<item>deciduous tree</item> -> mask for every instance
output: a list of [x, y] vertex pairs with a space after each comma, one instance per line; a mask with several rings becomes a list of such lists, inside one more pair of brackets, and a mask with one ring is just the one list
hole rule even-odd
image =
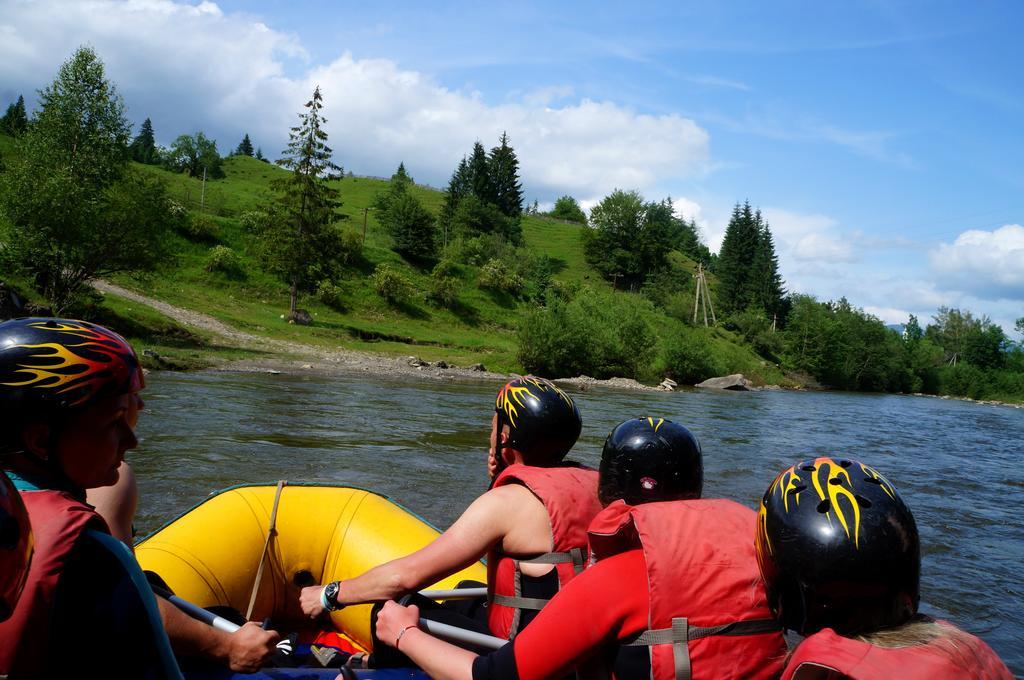
[[113, 84], [106, 79], [103, 64], [92, 48], [82, 47], [62, 65], [54, 82], [41, 91], [39, 113], [18, 144], [7, 171], [0, 178], [0, 205], [7, 222], [0, 235], [7, 267], [19, 269], [31, 278], [57, 314], [65, 312], [92, 278], [119, 272], [144, 270], [157, 264], [163, 253], [170, 222], [162, 184], [150, 175], [135, 172], [128, 163], [130, 126], [124, 114], [124, 105]]
[[216, 141], [208, 138], [201, 131], [193, 135], [181, 135], [173, 142], [164, 159], [165, 166], [172, 171], [183, 172], [192, 177], [203, 177], [205, 169], [207, 179], [216, 179], [223, 178], [222, 160], [217, 150]]
[[558, 198], [555, 202], [554, 207], [549, 216], [559, 219], [586, 224], [587, 220], [586, 215], [575, 198], [569, 195], [565, 195]]

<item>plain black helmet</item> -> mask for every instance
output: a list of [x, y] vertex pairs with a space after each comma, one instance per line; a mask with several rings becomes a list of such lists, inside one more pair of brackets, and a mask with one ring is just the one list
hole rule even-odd
[[665, 419], [645, 417], [625, 421], [614, 428], [604, 443], [600, 467], [599, 498], [604, 506], [620, 498], [631, 505], [657, 501], [693, 499], [701, 496], [703, 484], [703, 464], [701, 448], [695, 436], [685, 427]]
[[19, 494], [5, 473], [0, 472], [0, 621], [6, 620], [13, 611], [26, 581], [33, 550], [33, 537], [27, 512]]
[[507, 446], [520, 452], [530, 465], [552, 465], [561, 461], [575, 444], [581, 432], [582, 423], [580, 414], [571, 397], [548, 380], [532, 376], [516, 378], [503, 386], [497, 395], [495, 405], [499, 426], [508, 425], [509, 430]]
[[918, 531], [912, 514], [890, 482], [872, 468], [856, 461], [824, 457], [800, 462], [781, 473], [768, 488], [760, 505], [756, 543], [758, 562], [765, 581], [770, 607], [786, 628], [807, 636], [827, 626], [845, 636], [897, 626], [915, 616], [919, 602], [920, 551]]
[[[21, 318], [0, 323], [0, 421], [7, 421], [6, 431], [11, 432], [10, 425], [38, 416], [47, 419], [85, 407], [101, 397], [139, 391], [144, 385], [144, 377], [137, 357], [130, 344], [119, 335], [101, 326], [82, 321], [44, 318]], [[13, 442], [0, 442], [0, 452], [4, 445]]]

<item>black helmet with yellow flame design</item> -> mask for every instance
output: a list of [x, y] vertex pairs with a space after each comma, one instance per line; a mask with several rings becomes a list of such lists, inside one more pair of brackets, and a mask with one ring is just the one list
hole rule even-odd
[[33, 536], [27, 511], [18, 492], [5, 473], [0, 472], [0, 621], [6, 620], [12, 613], [25, 584], [33, 551]]
[[571, 397], [548, 380], [529, 375], [515, 378], [502, 387], [497, 395], [495, 405], [499, 428], [506, 424], [509, 428], [507, 446], [520, 452], [529, 465], [551, 465], [560, 462], [575, 444], [581, 432], [582, 423], [580, 414]]
[[786, 628], [807, 636], [826, 627], [846, 636], [900, 625], [916, 614], [919, 601], [920, 548], [917, 528], [912, 514], [890, 482], [873, 468], [852, 460], [823, 457], [798, 463], [782, 472], [767, 489], [759, 509], [756, 549], [759, 565], [766, 584], [770, 607]]
[[692, 433], [682, 425], [660, 418], [643, 417], [625, 421], [614, 428], [604, 443], [600, 467], [599, 498], [604, 506], [620, 498], [631, 505], [657, 501], [693, 499], [701, 496], [703, 484], [703, 462], [700, 444]]
[[137, 391], [144, 386], [143, 374], [136, 354], [127, 341], [117, 334], [101, 326], [81, 321], [41, 318], [21, 318], [0, 323], [0, 412], [4, 420], [17, 423], [17, 419], [39, 417], [46, 419], [87, 406], [98, 398]]

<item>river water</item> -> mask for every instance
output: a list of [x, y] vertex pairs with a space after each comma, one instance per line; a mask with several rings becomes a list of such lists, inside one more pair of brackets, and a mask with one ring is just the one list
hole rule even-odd
[[[584, 419], [583, 434], [571, 458], [596, 466], [604, 437], [615, 424], [628, 417], [654, 415], [688, 425], [702, 441], [705, 457], [705, 496], [725, 496], [754, 508], [774, 475], [798, 459], [823, 455], [853, 457], [876, 467], [896, 485], [915, 514], [923, 544], [922, 610], [946, 618], [986, 639], [1018, 675], [1024, 674], [1024, 460], [1024, 410], [939, 399], [842, 393], [716, 392], [642, 393], [592, 389], [573, 393]], [[373, 377], [318, 377], [231, 373], [153, 373], [144, 395], [147, 405], [139, 424], [140, 447], [128, 455], [138, 474], [142, 496], [137, 524], [142, 536], [203, 499], [209, 492], [243, 482], [310, 481], [360, 486], [389, 496], [444, 528], [486, 487], [486, 448], [496, 384], [401, 382]]]

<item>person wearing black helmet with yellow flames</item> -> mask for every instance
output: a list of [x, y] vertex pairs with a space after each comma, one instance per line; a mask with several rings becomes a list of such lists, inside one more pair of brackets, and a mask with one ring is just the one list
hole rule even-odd
[[771, 618], [750, 537], [756, 523], [755, 511], [725, 499], [702, 499], [703, 463], [700, 445], [687, 428], [660, 418], [637, 418], [617, 425], [604, 443], [600, 469], [599, 496], [604, 507], [589, 527], [591, 557], [597, 561], [556, 595], [525, 631], [502, 649], [482, 657], [457, 649], [417, 628], [418, 609], [388, 602], [377, 619], [377, 638], [398, 648], [438, 680], [498, 679], [537, 680], [561, 677], [575, 668], [584, 677], [614, 677], [671, 680], [714, 678], [775, 678], [781, 670], [786, 647], [777, 623]]
[[0, 322], [0, 462], [18, 489], [33, 526], [35, 549], [23, 592], [9, 619], [0, 624], [0, 674], [15, 677], [46, 677], [67, 673], [66, 659], [74, 659], [74, 671], [80, 675], [176, 677], [180, 674], [167, 637], [169, 633], [182, 652], [220, 659], [236, 670], [257, 670], [263, 659], [273, 654], [277, 636], [253, 623], [230, 635], [190, 619], [168, 603], [155, 600], [134, 558], [125, 546], [111, 537], [105, 521], [86, 501], [86, 490], [115, 484], [125, 453], [138, 445], [133, 429], [142, 404], [143, 372], [133, 349], [121, 336], [99, 325], [67, 319], [26, 318]]
[[919, 615], [920, 543], [913, 515], [893, 485], [875, 469], [854, 460], [822, 457], [803, 461], [781, 472], [767, 489], [760, 506], [756, 542], [758, 562], [766, 584], [770, 606], [785, 627], [805, 637], [788, 660], [782, 679], [870, 680], [888, 678], [939, 680], [947, 678], [1008, 679], [1012, 677], [1005, 665], [984, 642], [948, 623]]
[[584, 568], [586, 560], [586, 527], [600, 509], [597, 499], [597, 472], [563, 460], [582, 432], [579, 411], [569, 395], [545, 379], [527, 375], [510, 381], [498, 391], [491, 427], [488, 469], [492, 487], [469, 506], [459, 519], [433, 543], [412, 554], [377, 567], [353, 579], [303, 589], [301, 606], [309, 617], [350, 604], [396, 599], [454, 573], [487, 555], [489, 600], [486, 623], [454, 621], [503, 638], [514, 637], [555, 593]]

